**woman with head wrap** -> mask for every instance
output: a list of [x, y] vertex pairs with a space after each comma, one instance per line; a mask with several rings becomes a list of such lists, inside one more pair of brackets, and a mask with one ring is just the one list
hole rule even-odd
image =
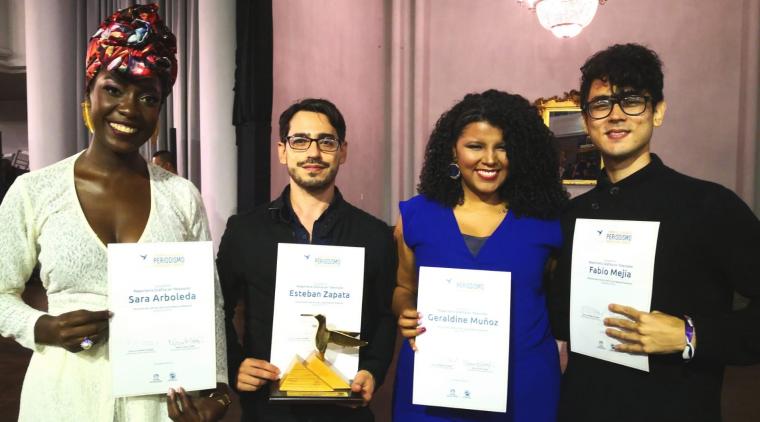
[[[0, 333], [35, 351], [25, 377], [21, 398], [19, 421], [102, 421], [219, 420], [228, 406], [224, 330], [218, 281], [216, 311], [217, 390], [192, 397], [180, 389], [167, 397], [157, 395], [114, 399], [111, 395], [111, 372], [107, 355], [108, 332], [106, 244], [113, 243], [209, 240], [209, 235], [205, 212], [197, 189], [189, 182], [147, 162], [137, 152], [156, 130], [160, 109], [175, 81], [177, 70], [175, 38], [157, 15], [157, 5], [142, 5], [120, 10], [104, 21], [89, 42], [86, 71], [87, 89], [83, 110], [85, 122], [93, 137], [87, 150], [42, 169], [23, 175], [13, 184], [0, 207], [0, 321]], [[48, 314], [27, 306], [20, 297], [27, 279], [37, 265], [47, 293], [49, 308]]]

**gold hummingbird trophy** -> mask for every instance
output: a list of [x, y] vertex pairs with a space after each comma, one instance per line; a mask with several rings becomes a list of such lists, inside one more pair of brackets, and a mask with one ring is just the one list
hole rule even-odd
[[359, 333], [327, 329], [326, 316], [319, 314], [300, 314], [305, 317], [313, 317], [317, 320], [318, 325], [315, 335], [315, 350], [305, 360], [296, 354], [287, 373], [273, 387], [270, 397], [270, 401], [286, 401], [290, 403], [301, 403], [305, 404], [322, 403], [361, 403], [361, 396], [353, 393], [350, 388], [350, 382], [334, 370], [330, 362], [325, 359], [325, 351], [330, 343], [343, 347], [356, 348], [368, 345], [366, 341], [356, 338]]

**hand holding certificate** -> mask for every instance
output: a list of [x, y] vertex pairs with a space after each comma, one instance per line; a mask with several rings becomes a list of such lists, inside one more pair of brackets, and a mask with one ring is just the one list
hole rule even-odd
[[425, 405], [500, 412], [506, 412], [508, 376], [511, 274], [506, 272], [419, 267], [418, 308], [427, 331], [416, 338], [416, 349], [414, 365], [413, 403]]
[[[657, 311], [647, 312], [640, 311], [632, 307], [612, 303], [609, 307], [610, 311], [625, 316], [621, 318], [605, 318], [604, 325], [611, 328], [606, 329], [606, 334], [619, 340], [620, 344], [615, 345], [615, 351], [642, 354], [654, 354], [683, 353], [685, 345], [685, 320], [680, 318]], [[696, 347], [696, 336], [694, 336], [691, 346]], [[690, 359], [688, 352], [683, 359]]]
[[[622, 353], [626, 347], [619, 349], [622, 338], [609, 336], [603, 322], [615, 319], [627, 327], [638, 322], [634, 320], [626, 320], [620, 316], [636, 317], [635, 310], [649, 312], [651, 303], [654, 262], [659, 226], [658, 222], [582, 219], [577, 219], [574, 235], [571, 278], [570, 327], [572, 351], [645, 371], [650, 370], [647, 356]], [[613, 304], [626, 304], [626, 307], [609, 307]]]
[[114, 313], [110, 325], [110, 341], [109, 356], [112, 372], [112, 392], [114, 397], [154, 394], [165, 394], [169, 389], [181, 386], [188, 391], [210, 389], [216, 387], [216, 370], [213, 255], [211, 242], [181, 242], [177, 243], [154, 243], [108, 244], [109, 309]]
[[280, 380], [272, 386], [270, 400], [294, 403], [362, 402], [362, 397], [352, 393], [352, 379], [358, 371], [359, 348], [368, 344], [358, 337], [361, 327], [363, 288], [364, 248], [282, 243], [278, 245], [275, 299], [272, 333], [271, 363], [282, 371]]

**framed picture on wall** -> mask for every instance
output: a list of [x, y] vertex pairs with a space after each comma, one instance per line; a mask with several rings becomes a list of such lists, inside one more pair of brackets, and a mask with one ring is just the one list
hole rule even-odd
[[534, 102], [540, 113], [544, 122], [554, 134], [559, 154], [559, 166], [558, 171], [565, 185], [594, 185], [602, 167], [600, 154], [598, 150], [591, 142], [584, 128], [579, 93], [573, 90], [561, 97], [555, 96], [547, 99], [541, 98]]

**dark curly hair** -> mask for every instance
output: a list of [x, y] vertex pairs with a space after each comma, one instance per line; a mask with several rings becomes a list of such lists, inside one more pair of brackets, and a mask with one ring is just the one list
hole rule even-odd
[[648, 93], [652, 98], [652, 103], [655, 107], [664, 99], [663, 92], [663, 80], [662, 63], [657, 54], [649, 48], [630, 42], [629, 44], [616, 44], [596, 53], [588, 59], [580, 69], [582, 73], [581, 82], [581, 107], [585, 112], [588, 101], [588, 95], [593, 81], [599, 79], [607, 82], [611, 85], [620, 88], [629, 88], [638, 93]]
[[507, 202], [511, 212], [519, 216], [526, 216], [546, 219], [556, 217], [567, 199], [567, 195], [561, 184], [558, 172], [558, 159], [551, 132], [544, 124], [536, 108], [521, 96], [491, 89], [482, 93], [469, 94], [440, 117], [431, 134], [426, 148], [425, 159], [417, 188], [419, 193], [450, 207], [462, 204], [464, 197], [462, 182], [449, 178], [449, 166], [453, 161], [453, 149], [464, 128], [470, 123], [485, 122], [502, 130], [509, 162], [507, 179], [498, 190], [501, 199]]

